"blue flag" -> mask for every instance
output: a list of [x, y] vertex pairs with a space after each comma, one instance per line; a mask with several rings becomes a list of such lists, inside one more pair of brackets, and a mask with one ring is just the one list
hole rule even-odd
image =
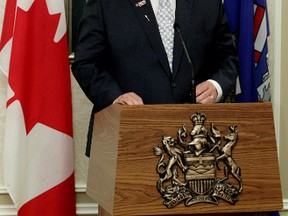
[[255, 102], [261, 100], [270, 101], [271, 97], [270, 88], [270, 80], [267, 60], [268, 56], [268, 52], [267, 39], [269, 35], [268, 15], [266, 3], [266, 0], [225, 0], [224, 4], [229, 24], [231, 29], [235, 34], [238, 41], [238, 48], [240, 64], [239, 73], [239, 86], [240, 92], [236, 92], [236, 102]]
[[[269, 36], [268, 14], [267, 9], [266, 0], [224, 0], [225, 9], [230, 27], [238, 40], [238, 51], [240, 63], [239, 79], [241, 92], [236, 95], [236, 102], [255, 102], [260, 100], [269, 101], [271, 100], [269, 71], [267, 59], [268, 59], [268, 52], [267, 39]], [[279, 216], [279, 212], [269, 212], [269, 216]]]

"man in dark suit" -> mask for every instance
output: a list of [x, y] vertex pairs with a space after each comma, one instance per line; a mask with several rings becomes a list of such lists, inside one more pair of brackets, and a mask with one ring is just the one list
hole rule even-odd
[[[171, 8], [173, 21], [167, 28], [172, 28], [173, 23], [178, 23], [181, 29], [181, 33], [186, 44], [192, 62], [192, 66], [196, 84], [196, 103], [209, 103], [220, 102], [226, 99], [236, 80], [238, 64], [237, 53], [226, 19], [221, 0], [167, 0], [119, 0], [88, 0], [85, 6], [84, 13], [79, 28], [79, 40], [75, 50], [75, 58], [72, 68], [74, 75], [84, 92], [94, 105], [90, 126], [86, 155], [89, 157], [94, 113], [114, 103], [118, 103], [130, 105], [147, 104], [160, 104], [187, 103], [191, 102], [192, 77], [191, 66], [188, 62], [179, 35], [173, 32], [168, 40], [172, 41], [172, 57], [168, 53], [165, 42], [167, 38], [159, 32], [161, 20], [169, 16], [163, 14], [167, 8], [160, 12], [160, 4], [167, 1]], [[105, 215], [105, 211], [99, 210], [99, 215]]]
[[[84, 13], [79, 26], [79, 39], [75, 51], [75, 58], [72, 69], [74, 75], [84, 92], [94, 105], [88, 138], [91, 139], [94, 113], [114, 103], [118, 103], [130, 105], [145, 104], [160, 104], [189, 103], [191, 98], [191, 66], [187, 60], [179, 35], [173, 32], [173, 59], [170, 65], [162, 38], [159, 32], [159, 26], [161, 13], [157, 12], [159, 8], [158, 0], [88, 0], [85, 6]], [[173, 15], [173, 22], [179, 25], [192, 62], [192, 67], [195, 74], [197, 103], [209, 103], [220, 102], [226, 99], [236, 80], [238, 67], [237, 52], [232, 36], [229, 29], [221, 0], [169, 0]], [[87, 153], [89, 157], [90, 147], [88, 143]]]

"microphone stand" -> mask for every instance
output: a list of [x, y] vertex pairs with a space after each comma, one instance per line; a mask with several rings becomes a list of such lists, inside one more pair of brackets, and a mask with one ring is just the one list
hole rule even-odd
[[195, 81], [195, 75], [193, 65], [189, 54], [185, 43], [182, 36], [180, 29], [180, 27], [178, 23], [175, 23], [174, 26], [175, 31], [178, 32], [179, 36], [180, 39], [186, 56], [190, 67], [192, 77], [191, 82], [191, 96], [190, 94], [191, 103], [194, 104], [196, 103], [196, 98]]

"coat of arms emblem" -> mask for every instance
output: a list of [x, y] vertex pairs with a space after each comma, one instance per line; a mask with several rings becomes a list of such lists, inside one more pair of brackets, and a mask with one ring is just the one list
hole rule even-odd
[[[197, 112], [190, 117], [193, 125], [189, 135], [185, 124], [178, 130], [176, 138], [172, 136], [163, 136], [161, 146], [154, 146], [154, 154], [160, 157], [157, 166], [157, 172], [159, 176], [157, 183], [157, 188], [164, 200], [164, 205], [168, 208], [174, 207], [183, 201], [187, 206], [202, 202], [218, 204], [218, 199], [222, 199], [229, 203], [234, 204], [238, 201], [238, 196], [242, 190], [241, 170], [232, 156], [232, 151], [238, 140], [237, 124], [233, 124], [229, 127], [230, 133], [222, 137], [221, 133], [217, 126], [212, 123], [209, 132], [205, 127], [206, 115], [202, 113]], [[221, 170], [221, 165], [224, 166], [223, 176], [217, 180], [216, 172]], [[228, 181], [231, 176], [234, 178], [234, 184]]]

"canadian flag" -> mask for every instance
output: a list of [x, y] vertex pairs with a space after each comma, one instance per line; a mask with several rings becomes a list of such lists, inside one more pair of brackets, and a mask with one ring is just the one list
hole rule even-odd
[[4, 179], [10, 195], [16, 205], [19, 216], [76, 216], [75, 204], [74, 161], [71, 94], [70, 73], [68, 56], [66, 22], [64, 0], [7, 0], [0, 46], [0, 62], [1, 70], [7, 75], [8, 83], [5, 128], [4, 161]]

